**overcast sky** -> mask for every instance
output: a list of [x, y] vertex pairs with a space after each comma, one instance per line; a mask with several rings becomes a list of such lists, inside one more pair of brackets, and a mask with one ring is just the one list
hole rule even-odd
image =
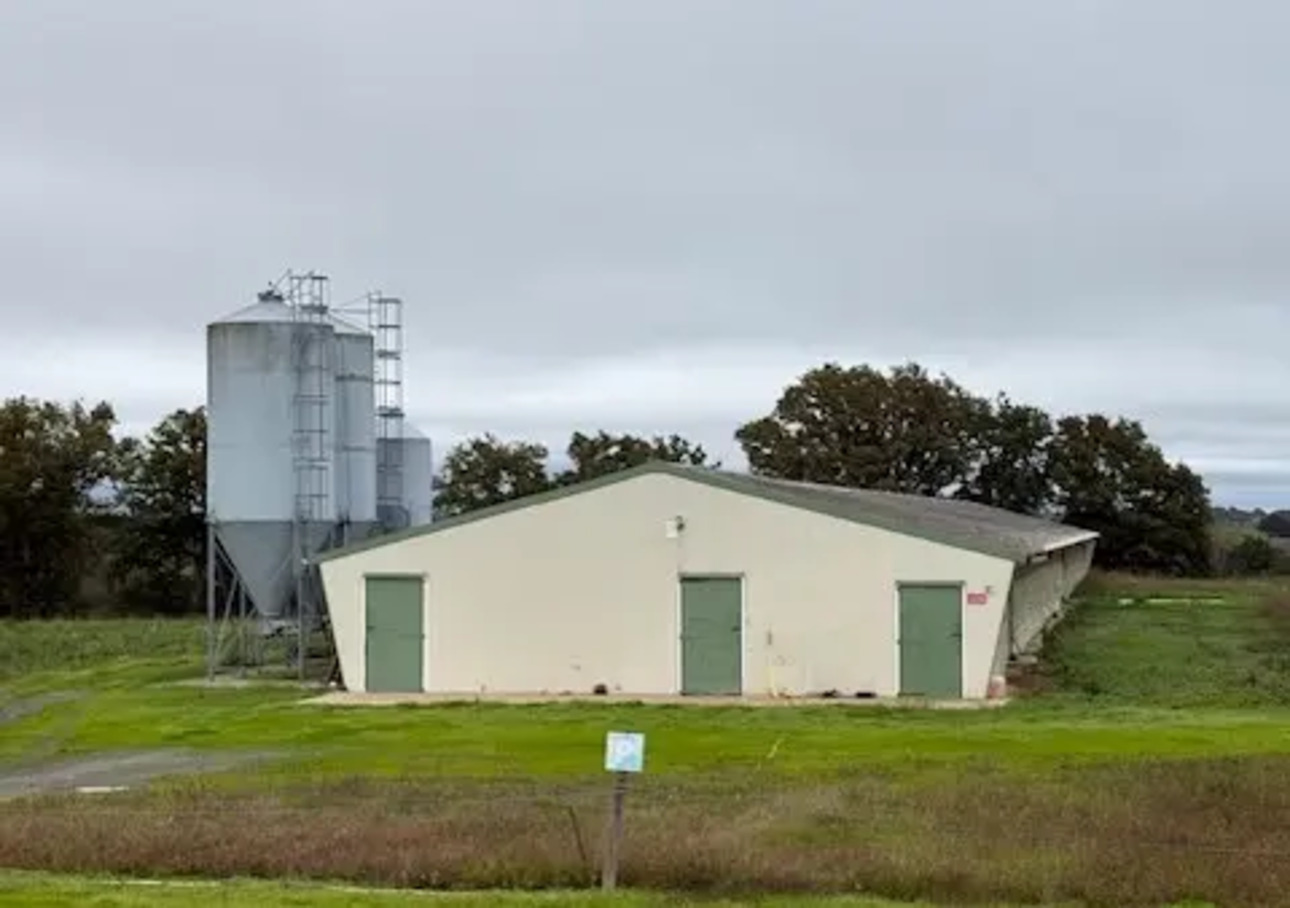
[[1290, 5], [1283, 0], [1047, 2], [804, 0], [363, 0], [0, 0], [0, 395], [109, 398], [132, 430], [204, 398], [203, 328], [288, 268], [326, 270], [339, 300], [379, 287], [408, 301], [408, 410], [440, 447], [484, 429], [561, 446], [572, 428], [689, 433], [728, 463], [740, 463], [732, 428], [769, 410], [783, 385], [825, 359], [886, 365], [914, 359], [982, 392], [1002, 391], [1060, 412], [1102, 410], [1141, 418], [1166, 451], [1205, 472], [1219, 501], [1290, 506], [1290, 60]]

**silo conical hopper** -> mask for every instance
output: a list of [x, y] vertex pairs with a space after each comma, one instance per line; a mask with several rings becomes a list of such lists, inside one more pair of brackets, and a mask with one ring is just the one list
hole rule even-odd
[[404, 421], [401, 428], [401, 438], [377, 439], [377, 448], [398, 447], [392, 454], [382, 454], [384, 462], [398, 464], [399, 478], [393, 488], [381, 490], [381, 499], [398, 500], [398, 506], [388, 505], [380, 517], [385, 528], [394, 530], [425, 525], [432, 521], [433, 483], [433, 468], [431, 440], [410, 423]]

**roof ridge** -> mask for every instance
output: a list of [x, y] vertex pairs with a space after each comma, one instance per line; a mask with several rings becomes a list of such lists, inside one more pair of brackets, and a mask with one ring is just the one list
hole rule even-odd
[[[894, 532], [910, 533], [944, 543], [974, 549], [989, 554], [1003, 554], [1016, 560], [1096, 538], [1098, 534], [1045, 517], [1021, 513], [966, 499], [784, 479], [723, 470], [708, 472], [750, 491], [761, 490], [782, 504], [821, 512], [821, 498], [843, 511], [831, 516], [876, 526]], [[794, 494], [811, 496], [815, 501], [792, 501]], [[1005, 539], [1005, 544], [991, 544]]]
[[965, 500], [861, 489], [847, 486], [806, 483], [689, 464], [652, 460], [567, 487], [560, 487], [426, 525], [378, 537], [321, 554], [317, 560], [324, 561], [369, 548], [435, 532], [579, 494], [584, 494], [646, 475], [663, 474], [737, 494], [753, 496], [769, 502], [1018, 563], [1097, 538], [1098, 534], [1084, 529]]

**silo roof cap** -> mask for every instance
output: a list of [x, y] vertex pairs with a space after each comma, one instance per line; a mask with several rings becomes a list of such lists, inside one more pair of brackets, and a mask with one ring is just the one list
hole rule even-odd
[[291, 308], [284, 302], [279, 299], [262, 296], [259, 302], [218, 319], [215, 323], [263, 323], [292, 322]]
[[338, 334], [369, 336], [371, 332], [367, 329], [338, 316], [334, 315], [330, 315], [329, 320]]
[[[266, 291], [261, 294], [258, 302], [216, 320], [213, 324], [240, 324], [257, 323], [272, 324], [293, 322], [292, 309], [279, 295]], [[367, 336], [371, 333], [366, 329], [329, 313], [325, 321], [339, 334]]]

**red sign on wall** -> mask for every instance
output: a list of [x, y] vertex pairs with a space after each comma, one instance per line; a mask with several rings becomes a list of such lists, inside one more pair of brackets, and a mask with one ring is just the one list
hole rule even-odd
[[967, 592], [967, 605], [981, 606], [988, 604], [989, 596], [988, 592]]

